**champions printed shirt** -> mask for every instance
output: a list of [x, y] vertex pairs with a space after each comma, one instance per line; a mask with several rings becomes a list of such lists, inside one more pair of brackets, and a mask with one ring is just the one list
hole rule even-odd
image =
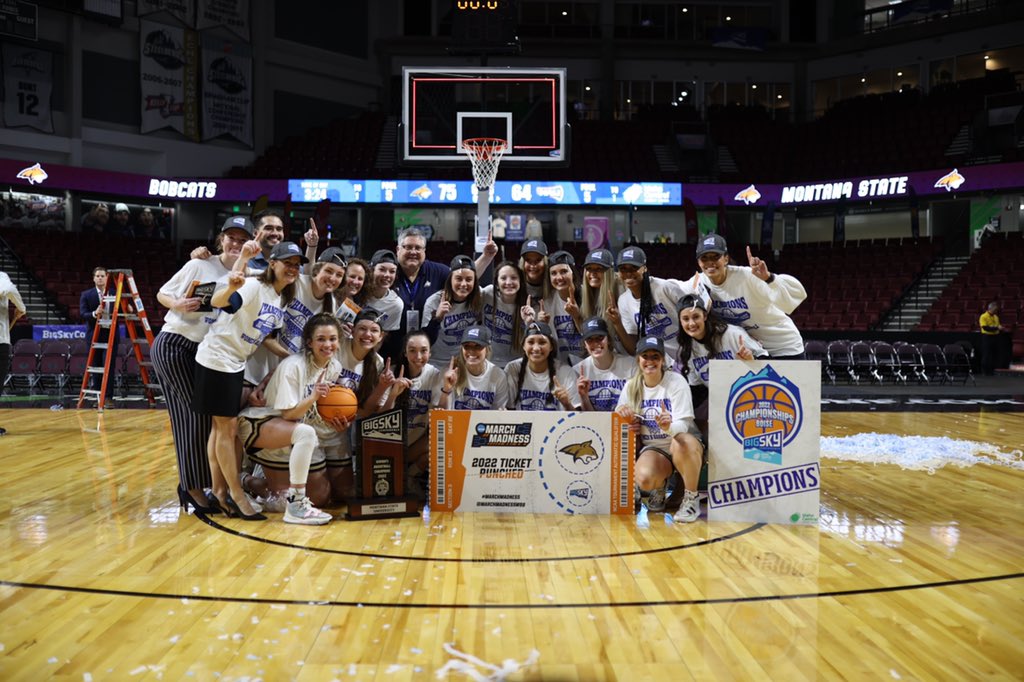
[[[537, 373], [530, 370], [524, 359], [520, 358], [508, 364], [506, 370], [510, 400], [510, 408], [526, 411], [565, 411], [564, 405], [552, 395], [555, 387], [547, 371]], [[571, 405], [579, 405], [579, 398], [576, 387], [576, 374], [570, 366], [556, 362], [555, 376], [568, 393], [568, 397]], [[520, 372], [525, 369], [526, 373], [521, 390], [516, 394]]]
[[[469, 306], [467, 301], [459, 302], [452, 301], [450, 310], [439, 323], [437, 337], [431, 348], [430, 364], [440, 369], [446, 369], [450, 359], [460, 351], [462, 336], [465, 329], [478, 323], [476, 314]], [[427, 328], [433, 320], [440, 304], [442, 292], [437, 292], [427, 299], [424, 309], [423, 328]]]
[[709, 385], [709, 364], [712, 359], [737, 359], [741, 341], [744, 347], [750, 350], [755, 358], [766, 357], [767, 353], [758, 341], [754, 339], [743, 329], [735, 325], [729, 325], [723, 334], [720, 342], [721, 348], [713, 357], [709, 355], [708, 348], [701, 342], [691, 338], [691, 355], [688, 363], [689, 371], [686, 376], [690, 386]]
[[[694, 413], [690, 388], [686, 380], [678, 373], [666, 371], [660, 383], [652, 388], [644, 386], [642, 404], [638, 410], [634, 405], [634, 411], [641, 417], [640, 428], [641, 448], [656, 447], [668, 453], [673, 436], [686, 432], [699, 434], [694, 419]], [[672, 414], [672, 423], [667, 433], [660, 428], [656, 419], [664, 407]], [[619, 405], [628, 404], [625, 391], [619, 397]]]
[[[312, 277], [301, 273], [296, 281], [295, 297], [284, 309], [284, 322], [276, 340], [293, 355], [302, 351], [302, 331], [307, 321], [313, 316], [324, 311], [325, 300], [329, 293], [322, 299], [316, 299], [313, 292]], [[281, 359], [262, 345], [248, 360], [246, 366], [246, 380], [257, 385], [277, 367]]]
[[467, 387], [460, 391], [456, 388], [450, 397], [451, 409], [462, 410], [494, 410], [505, 409], [509, 402], [509, 391], [506, 373], [488, 360], [483, 372], [478, 377], [467, 373]]
[[521, 348], [512, 348], [513, 333], [516, 325], [523, 325], [519, 308], [515, 303], [504, 303], [498, 295], [496, 308], [494, 304], [494, 291], [495, 285], [491, 284], [481, 288], [484, 302], [483, 311], [483, 324], [490, 329], [492, 334], [491, 345], [492, 354], [490, 360], [499, 366], [503, 366], [521, 355]]
[[571, 315], [565, 311], [565, 302], [557, 291], [552, 291], [551, 295], [544, 301], [545, 309], [551, 316], [550, 324], [556, 336], [557, 357], [562, 363], [574, 365], [580, 363], [584, 354], [581, 333]]
[[626, 383], [638, 370], [637, 362], [632, 356], [616, 354], [611, 366], [607, 371], [597, 368], [592, 357], [588, 357], [573, 369], [577, 377], [581, 371], [588, 379], [590, 383], [588, 394], [591, 403], [596, 411], [612, 412], [618, 404], [619, 397]]
[[389, 289], [383, 298], [368, 297], [362, 307], [371, 308], [379, 313], [378, 322], [382, 331], [389, 332], [397, 330], [401, 327], [404, 308], [404, 302], [393, 289]]
[[[694, 293], [695, 289], [689, 282], [685, 283], [678, 280], [650, 277], [650, 282], [653, 305], [647, 322], [645, 335], [658, 337], [664, 342], [666, 356], [675, 359], [678, 354], [678, 345], [677, 336], [679, 329], [678, 315], [676, 304], [683, 295]], [[620, 295], [617, 304], [621, 317], [623, 327], [628, 334], [639, 336], [640, 316], [640, 301], [627, 289]]]
[[[194, 281], [202, 284], [215, 282], [221, 285], [226, 284], [226, 277], [231, 270], [224, 266], [218, 256], [207, 259], [193, 259], [187, 263], [159, 289], [159, 293], [176, 298], [186, 296]], [[170, 308], [166, 313], [161, 331], [181, 335], [196, 343], [200, 342], [222, 311], [218, 309], [208, 311], [180, 312]]]
[[754, 275], [749, 267], [728, 265], [726, 280], [719, 286], [714, 285], [703, 273], [700, 278], [711, 297], [714, 311], [726, 322], [743, 327], [753, 338], [757, 339], [771, 357], [797, 355], [804, 352], [803, 339], [795, 324], [788, 316], [806, 297], [806, 291], [797, 279], [789, 275], [775, 274], [776, 279], [770, 285]]
[[283, 326], [284, 311], [281, 305], [281, 297], [271, 285], [262, 283], [255, 279], [247, 279], [231, 298], [232, 304], [239, 303], [236, 308], [225, 308], [201, 341], [196, 353], [196, 362], [209, 369], [230, 374], [236, 374], [244, 371], [246, 361], [260, 345], [269, 333]]
[[406, 444], [415, 443], [427, 433], [429, 424], [429, 410], [437, 405], [440, 399], [441, 390], [444, 385], [443, 373], [438, 369], [428, 364], [424, 366], [421, 373], [418, 377], [411, 379], [411, 386], [408, 390], [409, 398], [409, 403], [406, 413]]

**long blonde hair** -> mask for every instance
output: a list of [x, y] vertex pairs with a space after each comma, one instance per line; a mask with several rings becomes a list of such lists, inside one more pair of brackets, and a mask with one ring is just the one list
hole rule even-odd
[[[469, 371], [465, 363], [461, 344], [459, 350], [455, 357], [455, 364], [458, 371], [458, 378], [453, 388], [453, 394], [462, 394], [468, 386], [468, 381]], [[490, 345], [485, 346], [485, 363], [490, 359], [492, 350]]]
[[[642, 371], [637, 371], [627, 382], [623, 389], [628, 404], [635, 413], [640, 413], [642, 407], [644, 391], [644, 379]], [[663, 381], [666, 373], [665, 360], [664, 354], [662, 358], [661, 378], [659, 382]], [[636, 356], [638, 366], [640, 361], [640, 355]]]
[[584, 266], [581, 288], [581, 299], [580, 312], [583, 320], [593, 317], [602, 317], [608, 325], [610, 346], [619, 338], [614, 324], [607, 314], [608, 307], [616, 304], [622, 288], [621, 282], [612, 268], [605, 268], [600, 287], [596, 288], [590, 286], [587, 281], [586, 266]]

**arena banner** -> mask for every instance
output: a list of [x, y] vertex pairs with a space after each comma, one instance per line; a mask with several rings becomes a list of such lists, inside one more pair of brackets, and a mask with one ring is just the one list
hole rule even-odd
[[253, 62], [251, 46], [242, 43], [225, 41], [209, 32], [203, 32], [202, 37], [202, 141], [226, 135], [252, 147], [253, 143]]
[[137, 0], [137, 16], [141, 17], [160, 12], [165, 12], [172, 16], [186, 26], [195, 27], [195, 0]]
[[54, 133], [52, 117], [53, 65], [53, 54], [48, 51], [12, 44], [4, 44], [2, 49], [3, 67], [3, 81], [5, 95], [3, 109], [5, 126], [10, 128], [26, 126], [48, 133]]
[[197, 28], [201, 30], [219, 26], [224, 26], [247, 42], [250, 42], [250, 0], [198, 0], [197, 17]]
[[633, 463], [635, 455], [635, 438], [630, 437], [627, 422], [612, 412], [553, 412], [432, 410], [430, 415], [431, 465], [430, 507], [435, 511], [597, 514], [633, 515]]
[[140, 19], [141, 133], [147, 133], [170, 127], [194, 141], [199, 141], [197, 89], [198, 63], [198, 34], [194, 31]]
[[817, 524], [819, 515], [820, 483], [820, 363], [808, 361], [769, 361], [715, 360], [711, 362], [709, 396], [709, 452], [708, 517], [709, 521], [748, 521], [793, 524]]

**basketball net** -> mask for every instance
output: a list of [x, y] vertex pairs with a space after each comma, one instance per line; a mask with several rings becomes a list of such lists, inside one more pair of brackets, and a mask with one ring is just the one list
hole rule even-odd
[[493, 186], [500, 161], [508, 146], [504, 139], [496, 138], [470, 138], [462, 141], [460, 151], [468, 155], [472, 166], [472, 172], [475, 183], [479, 191], [487, 191]]

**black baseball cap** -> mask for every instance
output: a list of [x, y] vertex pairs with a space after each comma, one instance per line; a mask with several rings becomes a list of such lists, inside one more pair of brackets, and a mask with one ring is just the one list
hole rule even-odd
[[610, 268], [614, 267], [614, 258], [611, 252], [607, 249], [598, 249], [588, 253], [584, 262], [584, 267], [591, 264], [598, 265], [605, 268]]
[[652, 350], [656, 351], [663, 356], [665, 355], [665, 349], [663, 339], [653, 336], [647, 336], [640, 339], [636, 347], [636, 355], [638, 356], [645, 351]]
[[646, 265], [646, 255], [644, 251], [638, 247], [634, 246], [630, 246], [623, 249], [619, 252], [616, 267], [620, 267], [624, 265], [628, 265], [638, 267], [642, 267]]
[[555, 337], [551, 327], [546, 322], [534, 321], [529, 324], [526, 329], [526, 336], [537, 334], [542, 334], [552, 339]]
[[241, 215], [234, 215], [227, 218], [223, 224], [220, 232], [224, 232], [230, 229], [241, 229], [251, 236], [254, 234], [253, 224], [249, 218]]
[[600, 317], [592, 317], [585, 321], [581, 335], [583, 340], [598, 336], [609, 336], [609, 329], [606, 321]]
[[563, 250], [559, 250], [549, 256], [549, 265], [568, 265], [571, 267], [575, 267], [575, 260], [572, 254]]
[[546, 257], [548, 254], [548, 249], [546, 245], [543, 241], [536, 239], [530, 239], [523, 243], [520, 252], [521, 256], [530, 253], [536, 253]]
[[342, 249], [338, 247], [328, 247], [317, 259], [317, 263], [331, 263], [343, 267], [347, 267], [347, 262], [344, 256]]
[[728, 252], [726, 240], [721, 236], [710, 232], [698, 241], [696, 249], [696, 257], [699, 257], [705, 253], [715, 253], [724, 254]]
[[450, 270], [453, 271], [461, 269], [466, 269], [475, 270], [475, 263], [468, 255], [457, 255], [452, 260], [450, 264]]
[[393, 251], [381, 249], [375, 252], [371, 258], [370, 263], [371, 266], [375, 266], [383, 263], [398, 264], [397, 257]]
[[270, 255], [269, 260], [282, 260], [294, 257], [299, 257], [302, 264], [306, 264], [310, 261], [303, 253], [299, 246], [293, 242], [286, 242], [277, 243], [273, 248]]
[[491, 346], [491, 332], [487, 327], [480, 325], [475, 325], [465, 329], [460, 344], [473, 343], [486, 347]]

